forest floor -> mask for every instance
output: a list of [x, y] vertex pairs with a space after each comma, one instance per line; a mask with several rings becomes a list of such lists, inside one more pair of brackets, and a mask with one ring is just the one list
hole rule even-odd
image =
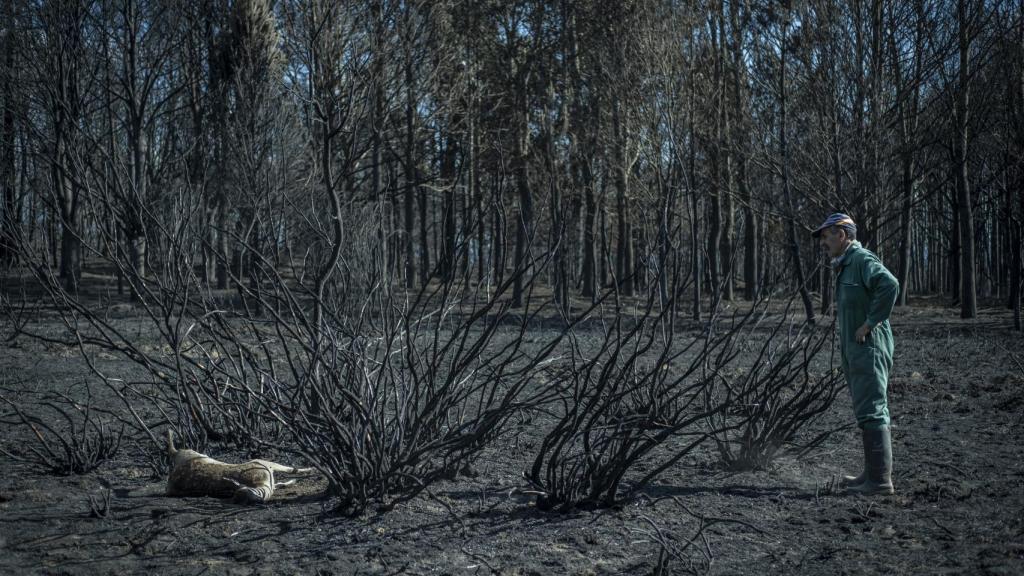
[[[956, 310], [923, 300], [893, 314], [896, 352], [890, 387], [896, 495], [871, 499], [848, 495], [833, 485], [837, 474], [860, 470], [859, 434], [852, 427], [835, 434], [804, 458], [780, 457], [767, 470], [736, 473], [721, 468], [710, 445], [666, 472], [637, 498], [621, 508], [560, 514], [541, 512], [518, 489], [544, 427], [534, 422], [501, 439], [476, 463], [474, 475], [440, 483], [424, 494], [385, 513], [370, 511], [356, 518], [334, 515], [332, 501], [322, 495], [327, 481], [313, 476], [279, 491], [268, 505], [245, 507], [210, 498], [172, 498], [164, 495], [164, 479], [153, 474], [139, 446], [127, 442], [114, 458], [84, 476], [55, 476], [0, 454], [0, 574], [646, 574], [655, 568], [663, 538], [682, 548], [704, 524], [703, 536], [671, 563], [672, 573], [751, 574], [1023, 574], [1024, 562], [1024, 341], [1004, 309], [983, 309], [979, 319], [961, 322]], [[0, 345], [0, 395], [25, 403], [54, 392], [80, 392], [92, 376], [77, 348], [21, 338]], [[0, 448], [18, 454], [33, 442], [30, 430], [14, 424], [8, 406], [0, 406]], [[840, 425], [853, 419], [845, 391], [816, 429]], [[129, 374], [138, 368], [121, 358], [101, 354], [93, 360], [108, 374]], [[111, 496], [104, 518], [92, 513], [89, 500], [101, 501], [104, 494]], [[213, 448], [210, 455], [230, 462], [243, 456]], [[104, 402], [100, 388], [94, 387], [94, 404]]]

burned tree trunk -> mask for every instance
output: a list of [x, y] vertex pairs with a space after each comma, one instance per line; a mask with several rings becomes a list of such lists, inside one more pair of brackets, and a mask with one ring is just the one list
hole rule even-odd
[[416, 285], [416, 267], [414, 235], [415, 216], [414, 207], [419, 186], [419, 178], [417, 168], [415, 137], [415, 112], [416, 102], [413, 66], [411, 51], [407, 48], [404, 54], [403, 68], [405, 84], [405, 133], [403, 166], [404, 184], [405, 188], [403, 202], [403, 241], [405, 264], [405, 287], [412, 290]]
[[627, 156], [626, 128], [624, 124], [621, 101], [616, 100], [612, 105], [612, 115], [614, 143], [612, 165], [616, 195], [617, 227], [616, 276], [615, 281], [622, 294], [631, 296], [634, 291], [634, 284], [632, 260], [632, 233], [629, 214], [630, 210], [628, 198], [629, 178], [629, 162]]
[[958, 80], [955, 101], [955, 132], [953, 140], [954, 172], [959, 220], [961, 245], [960, 283], [961, 289], [961, 318], [973, 318], [977, 315], [974, 228], [967, 162], [968, 144], [968, 95], [970, 78], [969, 71], [971, 43], [966, 0], [959, 0], [957, 6], [959, 63], [958, 70]]
[[80, 148], [75, 135], [84, 105], [79, 75], [83, 67], [81, 61], [83, 46], [82, 23], [86, 16], [86, 9], [80, 2], [49, 6], [43, 22], [48, 38], [45, 59], [45, 73], [50, 77], [42, 79], [45, 84], [47, 113], [53, 132], [53, 141], [49, 159], [54, 197], [53, 203], [61, 227], [59, 265], [60, 277], [69, 293], [76, 291], [81, 274], [81, 244], [80, 207], [82, 179], [78, 173], [80, 165], [76, 156]]
[[740, 26], [738, 2], [729, 2], [729, 25], [733, 32], [728, 46], [732, 56], [732, 114], [731, 147], [734, 152], [736, 168], [736, 186], [743, 214], [743, 299], [752, 300], [758, 296], [758, 231], [757, 213], [754, 209], [754, 203], [746, 171], [748, 160], [746, 153], [746, 144], [749, 140], [743, 87], [745, 77], [746, 65], [742, 52], [743, 30]]
[[13, 2], [6, 2], [4, 12], [3, 42], [3, 63], [0, 74], [3, 84], [0, 93], [0, 99], [3, 103], [0, 131], [0, 204], [0, 266], [8, 266], [14, 262], [17, 231], [20, 220], [15, 201], [16, 195], [15, 184], [16, 180], [15, 147], [15, 91], [17, 80], [16, 70], [14, 64], [15, 24], [13, 12]]
[[789, 3], [786, 2], [786, 12], [782, 18], [780, 45], [779, 100], [780, 117], [779, 122], [779, 160], [781, 164], [782, 189], [786, 204], [787, 213], [786, 222], [790, 256], [793, 262], [795, 278], [805, 310], [807, 322], [812, 324], [815, 320], [815, 313], [807, 285], [806, 277], [800, 252], [799, 240], [795, 222], [796, 212], [789, 180], [787, 140], [787, 94], [786, 85], [787, 37], [789, 21]]
[[[1024, 187], [1018, 185], [1019, 204], [1018, 215], [1014, 224], [1012, 240], [1013, 251], [1011, 281], [1011, 298], [1013, 309], [1014, 327], [1017, 331], [1021, 331], [1022, 269], [1023, 264], [1022, 259], [1022, 242], [1024, 242], [1024, 227], [1021, 220], [1024, 216]], [[1018, 169], [1018, 183], [1024, 186], [1024, 176]]]
[[735, 153], [732, 144], [732, 122], [727, 101], [727, 89], [725, 68], [726, 48], [727, 43], [725, 25], [724, 7], [720, 4], [718, 18], [718, 36], [715, 57], [718, 69], [718, 95], [719, 136], [717, 140], [720, 150], [720, 160], [722, 164], [721, 180], [719, 187], [719, 199], [721, 232], [719, 249], [720, 255], [719, 273], [723, 299], [730, 301], [734, 299], [734, 261], [735, 239], [734, 175], [733, 162]]
[[[904, 98], [897, 98], [897, 118], [900, 134], [900, 157], [902, 202], [900, 214], [900, 237], [898, 279], [901, 288], [896, 305], [906, 306], [908, 293], [912, 287], [910, 275], [912, 264], [912, 207], [916, 180], [914, 160], [919, 109], [923, 42], [923, 16], [918, 5], [918, 21], [916, 25], [912, 74], [909, 80], [909, 102]], [[896, 83], [903, 82], [901, 67], [896, 38], [894, 34], [890, 36], [890, 47]]]
[[515, 308], [522, 307], [524, 288], [522, 271], [527, 265], [530, 247], [533, 237], [533, 197], [529, 179], [528, 150], [529, 126], [529, 112], [525, 71], [519, 70], [517, 84], [517, 101], [516, 112], [518, 116], [515, 149], [513, 161], [513, 170], [517, 195], [519, 203], [519, 210], [516, 220], [516, 233], [514, 259], [515, 270], [513, 283], [512, 304]]

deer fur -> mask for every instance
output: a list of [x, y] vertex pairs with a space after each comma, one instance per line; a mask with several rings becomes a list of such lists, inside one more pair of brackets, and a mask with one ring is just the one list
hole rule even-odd
[[232, 498], [235, 502], [244, 504], [265, 503], [272, 497], [276, 488], [293, 484], [295, 479], [277, 483], [274, 473], [307, 474], [313, 472], [314, 468], [296, 468], [261, 459], [252, 460], [239, 464], [232, 464], [219, 461], [190, 449], [175, 449], [172, 431], [167, 430], [167, 448], [171, 463], [166, 492], [168, 496], [212, 496], [222, 498]]

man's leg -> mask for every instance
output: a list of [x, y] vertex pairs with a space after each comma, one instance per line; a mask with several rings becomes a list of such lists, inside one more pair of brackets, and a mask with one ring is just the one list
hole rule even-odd
[[859, 350], [861, 356], [851, 363], [852, 374], [848, 379], [854, 410], [858, 425], [861, 429], [865, 465], [864, 472], [861, 477], [850, 479], [847, 487], [851, 491], [867, 495], [878, 494], [892, 494], [894, 490], [891, 479], [892, 461], [890, 422], [887, 400], [887, 389], [888, 373], [891, 366], [891, 354], [868, 345]]

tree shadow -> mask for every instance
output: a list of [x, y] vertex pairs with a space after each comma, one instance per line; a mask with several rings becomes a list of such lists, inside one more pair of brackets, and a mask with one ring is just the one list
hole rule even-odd
[[792, 500], [813, 500], [815, 495], [797, 487], [789, 486], [758, 486], [734, 483], [725, 485], [679, 486], [665, 485], [649, 486], [639, 493], [654, 501], [667, 498], [705, 495], [710, 494], [756, 499], [761, 498], [781, 497]]

